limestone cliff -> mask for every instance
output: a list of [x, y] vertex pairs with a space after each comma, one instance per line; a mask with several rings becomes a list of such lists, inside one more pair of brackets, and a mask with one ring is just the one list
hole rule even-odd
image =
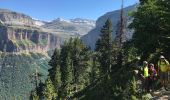
[[30, 26], [35, 24], [34, 20], [29, 16], [28, 16], [24, 14], [15, 12], [5, 9], [0, 9], [0, 20], [5, 23], [8, 24], [14, 24], [25, 25], [29, 25]]
[[19, 28], [11, 26], [0, 26], [0, 51], [13, 52], [33, 51], [36, 52], [45, 52], [51, 49], [58, 48], [59, 48], [63, 41], [64, 41], [62, 37], [58, 36], [55, 34], [50, 33], [41, 31], [41, 30], [25, 27], [23, 28], [19, 27]]

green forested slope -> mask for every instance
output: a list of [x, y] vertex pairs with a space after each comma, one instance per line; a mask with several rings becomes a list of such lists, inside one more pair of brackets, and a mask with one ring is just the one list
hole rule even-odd
[[36, 68], [40, 74], [41, 73], [45, 76], [41, 77], [42, 82], [43, 81], [48, 73], [47, 71], [49, 67], [48, 64], [48, 60], [50, 59], [46, 56], [41, 54], [34, 53], [26, 54], [14, 54], [0, 53], [0, 99], [3, 100], [11, 100], [15, 98], [18, 100], [19, 100], [19, 97], [22, 100], [28, 100], [29, 98], [30, 91], [35, 87], [35, 84], [31, 82], [34, 80], [31, 77], [35, 72]]

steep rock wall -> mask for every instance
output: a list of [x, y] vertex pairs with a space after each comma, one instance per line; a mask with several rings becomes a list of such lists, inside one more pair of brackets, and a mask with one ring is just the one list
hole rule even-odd
[[58, 36], [51, 33], [43, 32], [42, 32], [38, 30], [27, 29], [15, 28], [11, 27], [1, 26], [0, 29], [0, 51], [13, 52], [31, 51], [44, 52], [48, 51], [48, 50], [56, 48], [60, 48], [61, 43], [62, 45], [63, 40], [62, 38]]
[[15, 12], [5, 9], [0, 9], [0, 20], [8, 24], [13, 24], [14, 23], [22, 25], [34, 25], [35, 24], [33, 19], [31, 17], [24, 14]]

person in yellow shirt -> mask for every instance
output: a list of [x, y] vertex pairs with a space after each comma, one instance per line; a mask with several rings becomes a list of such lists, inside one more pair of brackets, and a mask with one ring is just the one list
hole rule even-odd
[[143, 88], [142, 91], [144, 89], [145, 92], [149, 92], [149, 83], [148, 85], [149, 79], [149, 75], [148, 62], [147, 61], [143, 61], [143, 66], [142, 71], [143, 71], [141, 75], [143, 80], [142, 85], [143, 83]]
[[164, 87], [166, 89], [167, 84], [168, 80], [168, 75], [169, 67], [169, 63], [165, 58], [165, 57], [161, 55], [159, 60], [158, 63], [158, 71], [160, 78], [162, 87]]

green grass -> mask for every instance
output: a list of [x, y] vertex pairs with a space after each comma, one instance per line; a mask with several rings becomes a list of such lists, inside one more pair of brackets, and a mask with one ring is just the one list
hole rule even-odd
[[13, 44], [17, 47], [24, 46], [24, 47], [28, 47], [36, 45], [35, 43], [30, 40], [27, 40], [23, 39], [21, 40], [12, 40]]

